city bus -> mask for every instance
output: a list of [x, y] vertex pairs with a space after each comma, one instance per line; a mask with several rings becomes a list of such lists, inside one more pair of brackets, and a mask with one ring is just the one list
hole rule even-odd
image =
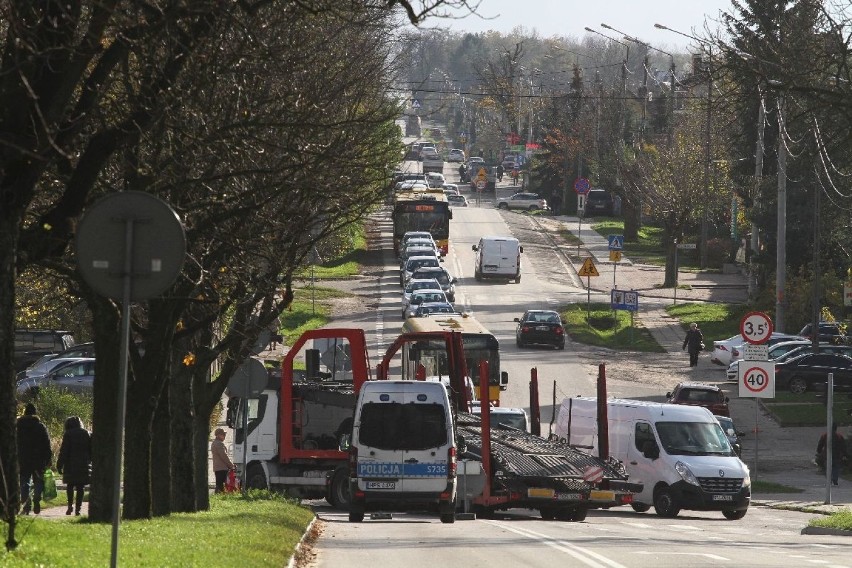
[[398, 255], [401, 239], [405, 233], [411, 231], [429, 231], [443, 255], [447, 255], [449, 243], [449, 221], [452, 217], [452, 211], [442, 189], [433, 189], [429, 190], [425, 189], [407, 190], [397, 192], [394, 196], [394, 203], [392, 216], [394, 241], [394, 250]]
[[[465, 356], [467, 371], [476, 387], [476, 396], [479, 397], [479, 364], [483, 359], [489, 363], [489, 401], [499, 407], [501, 391], [506, 390], [508, 382], [508, 373], [500, 371], [499, 343], [495, 336], [472, 316], [457, 314], [436, 314], [427, 316], [409, 318], [403, 323], [402, 333], [415, 332], [440, 332], [453, 331], [461, 333]], [[425, 375], [431, 377], [448, 377], [448, 366], [444, 338], [433, 341], [422, 341], [406, 344], [402, 356], [402, 366], [404, 375], [421, 365], [425, 368]], [[404, 378], [414, 379], [413, 375]]]

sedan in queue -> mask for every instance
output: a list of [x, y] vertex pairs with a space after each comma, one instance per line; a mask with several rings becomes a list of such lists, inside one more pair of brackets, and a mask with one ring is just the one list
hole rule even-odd
[[565, 330], [560, 316], [557, 311], [543, 310], [528, 310], [519, 318], [513, 318], [517, 322], [516, 333], [516, 343], [518, 347], [534, 344], [550, 345], [558, 349], [565, 349]]

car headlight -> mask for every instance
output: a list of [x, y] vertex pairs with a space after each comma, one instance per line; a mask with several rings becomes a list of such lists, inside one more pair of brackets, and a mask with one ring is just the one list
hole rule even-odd
[[743, 466], [744, 471], [743, 484], [743, 488], [746, 488], [751, 486], [750, 472], [748, 468], [744, 463]]
[[696, 486], [700, 486], [700, 485], [697, 479], [686, 464], [680, 461], [675, 464], [675, 469], [682, 478], [682, 479], [688, 483]]

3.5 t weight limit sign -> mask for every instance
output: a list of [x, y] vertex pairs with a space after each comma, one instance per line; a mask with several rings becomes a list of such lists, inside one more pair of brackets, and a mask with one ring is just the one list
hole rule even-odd
[[763, 344], [769, 340], [773, 331], [773, 325], [771, 319], [767, 314], [760, 312], [750, 312], [743, 317], [740, 326], [741, 335], [746, 342], [752, 344]]
[[775, 370], [774, 363], [768, 362], [740, 361], [738, 374], [739, 392], [739, 398], [774, 398], [775, 394]]

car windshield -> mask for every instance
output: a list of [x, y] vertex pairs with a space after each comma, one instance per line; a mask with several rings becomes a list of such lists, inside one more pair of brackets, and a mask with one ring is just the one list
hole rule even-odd
[[662, 447], [668, 455], [734, 455], [727, 436], [718, 423], [688, 422], [657, 422], [656, 427]]

